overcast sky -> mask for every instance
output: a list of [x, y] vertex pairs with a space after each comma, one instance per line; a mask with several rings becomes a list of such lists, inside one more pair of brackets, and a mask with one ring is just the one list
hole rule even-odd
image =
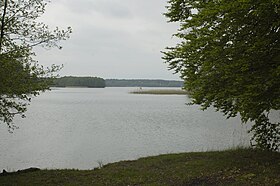
[[37, 59], [42, 65], [59, 64], [64, 64], [64, 69], [60, 72], [61, 76], [67, 75], [82, 76], [97, 76], [105, 78], [126, 78], [130, 79], [134, 78], [149, 79], [173, 79], [178, 80], [179, 76], [168, 70], [167, 66], [161, 58], [162, 54], [160, 53], [166, 46], [174, 46], [176, 39], [171, 36], [176, 32], [177, 25], [173, 23], [167, 23], [167, 19], [162, 15], [166, 10], [167, 0], [54, 0], [46, 7], [46, 11], [41, 20], [52, 27], [58, 26], [61, 28], [72, 27], [73, 33], [70, 39], [62, 43], [63, 50], [53, 49], [49, 50], [43, 49], [36, 49], [37, 53]]

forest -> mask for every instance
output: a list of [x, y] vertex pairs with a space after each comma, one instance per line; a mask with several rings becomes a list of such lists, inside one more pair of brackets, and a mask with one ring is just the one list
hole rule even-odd
[[105, 79], [98, 77], [84, 77], [64, 76], [66, 77], [56, 78], [53, 81], [52, 86], [57, 87], [84, 87], [95, 88], [114, 87], [182, 87], [183, 85], [183, 81], [165, 80], [140, 79]]
[[104, 88], [105, 86], [105, 81], [103, 78], [95, 77], [82, 77], [64, 76], [66, 77], [57, 78], [53, 80], [53, 82], [52, 86], [59, 87], [80, 87], [97, 88]]

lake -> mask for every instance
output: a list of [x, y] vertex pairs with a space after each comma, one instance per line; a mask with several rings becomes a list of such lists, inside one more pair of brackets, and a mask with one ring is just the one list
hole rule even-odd
[[173, 153], [195, 151], [218, 150], [225, 149], [242, 144], [248, 144], [247, 125], [241, 126], [239, 118], [226, 120], [223, 114], [215, 112], [213, 108], [202, 112], [198, 106], [188, 106], [189, 99], [184, 95], [150, 95], [128, 94], [138, 88], [110, 88], [100, 89], [78, 88], [56, 88], [41, 94], [31, 102], [25, 119], [15, 118], [15, 124], [20, 127], [10, 135], [5, 124], [0, 124], [0, 169], [13, 170], [35, 167], [52, 169], [61, 168], [92, 169], [100, 164], [105, 164], [122, 160], [132, 160], [142, 157], [167, 153]]

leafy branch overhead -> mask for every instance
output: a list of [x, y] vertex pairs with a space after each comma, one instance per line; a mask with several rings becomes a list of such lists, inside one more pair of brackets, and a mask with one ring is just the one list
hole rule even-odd
[[174, 47], [170, 47], [165, 50], [163, 59], [169, 64], [169, 68], [174, 70], [181, 75], [185, 82], [185, 87], [190, 93], [192, 99], [192, 103], [201, 105], [204, 110], [211, 106], [215, 107], [218, 111], [222, 111], [228, 118], [240, 115], [243, 123], [250, 121], [255, 123], [251, 130], [253, 134], [252, 142], [258, 147], [265, 149], [277, 150], [280, 146], [280, 123], [273, 123], [269, 120], [271, 111], [280, 110], [280, 20], [280, 0], [275, 0], [271, 1], [255, 0], [170, 0], [167, 7], [168, 11], [165, 15], [168, 17], [170, 22], [180, 22], [180, 27], [178, 31], [175, 35], [182, 41]]
[[40, 65], [33, 58], [35, 54], [32, 49], [37, 46], [42, 46], [47, 48], [56, 47], [60, 49], [59, 41], [68, 39], [72, 31], [70, 27], [65, 30], [61, 30], [57, 28], [52, 31], [44, 23], [36, 21], [44, 12], [48, 1], [44, 0], [3, 0], [0, 9], [0, 23], [1, 21], [0, 29], [1, 33], [0, 34], [0, 121], [6, 123], [11, 130], [15, 127], [11, 122], [16, 114], [20, 114], [23, 118], [26, 107], [31, 100], [32, 96], [38, 95], [40, 91], [48, 89], [50, 81], [61, 67], [54, 65], [45, 69]]

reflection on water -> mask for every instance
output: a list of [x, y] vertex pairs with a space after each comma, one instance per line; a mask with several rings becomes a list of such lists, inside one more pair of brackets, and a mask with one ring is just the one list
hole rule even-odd
[[129, 159], [136, 159], [140, 157], [160, 154], [193, 151], [201, 151], [228, 148], [241, 143], [248, 144], [248, 139], [246, 125], [242, 127], [238, 118], [226, 120], [221, 113], [217, 113], [212, 110], [201, 111], [198, 106], [187, 106], [188, 98], [183, 95], [144, 95], [128, 94], [136, 88], [114, 88], [98, 89], [76, 88], [62, 88], [47, 92], [34, 99], [29, 108], [26, 119], [17, 118], [15, 122], [20, 128], [12, 134], [8, 134], [6, 126], [2, 124], [0, 128], [1, 141], [0, 152], [0, 169], [7, 169], [16, 170], [33, 166], [41, 168], [67, 168], [90, 169], [98, 166], [98, 162], [106, 163]]

